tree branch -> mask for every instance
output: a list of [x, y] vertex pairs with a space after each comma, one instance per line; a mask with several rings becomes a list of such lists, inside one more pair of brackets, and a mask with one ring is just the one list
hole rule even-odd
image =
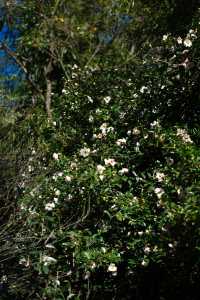
[[17, 56], [15, 52], [14, 52], [3, 42], [1, 42], [0, 45], [0, 49], [4, 50], [8, 56], [14, 60], [15, 62], [22, 70], [26, 75], [27, 80], [34, 90], [38, 93], [43, 96], [42, 91], [38, 88], [37, 84], [33, 81], [24, 63], [20, 61], [20, 60]]

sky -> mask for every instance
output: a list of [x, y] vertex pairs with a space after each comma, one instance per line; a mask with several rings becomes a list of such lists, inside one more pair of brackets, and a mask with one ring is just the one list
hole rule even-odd
[[[0, 82], [11, 88], [16, 84], [16, 79], [15, 82], [12, 79], [14, 74], [14, 76], [18, 76], [20, 74], [20, 70], [19, 68], [11, 58], [2, 50], [0, 50]], [[7, 46], [14, 51], [15, 51], [15, 46], [16, 40], [19, 35], [19, 32], [15, 29], [10, 29], [8, 25], [6, 23], [2, 23], [0, 29], [0, 43], [2, 42], [6, 43]], [[3, 11], [3, 10], [0, 6], [0, 19], [2, 19]]]

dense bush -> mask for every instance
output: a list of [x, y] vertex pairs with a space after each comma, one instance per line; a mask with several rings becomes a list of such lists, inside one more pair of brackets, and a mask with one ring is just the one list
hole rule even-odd
[[[200, 211], [198, 206], [200, 177], [199, 142], [199, 41], [199, 15], [195, 12], [184, 28], [184, 32], [180, 37], [175, 33], [162, 33], [173, 10], [173, 4], [168, 16], [162, 20], [166, 6], [162, 6], [155, 22], [162, 28], [156, 40], [154, 28], [150, 26], [145, 30], [143, 20], [138, 12], [143, 6], [145, 22], [151, 24], [151, 12], [156, 14], [154, 6], [138, 3], [134, 11], [125, 0], [121, 5], [116, 1], [116, 6], [100, 1], [95, 17], [90, 2], [67, 5], [57, 2], [58, 6], [48, 3], [43, 5], [36, 1], [24, 1], [17, 14], [25, 21], [19, 46], [21, 57], [30, 62], [27, 66], [27, 83], [19, 93], [23, 94], [23, 100], [14, 112], [7, 112], [8, 125], [5, 130], [10, 138], [3, 141], [1, 148], [12, 142], [8, 155], [15, 153], [16, 173], [14, 186], [15, 208], [10, 214], [16, 228], [10, 238], [12, 242], [10, 248], [15, 250], [7, 270], [2, 262], [2, 273], [3, 297], [15, 299], [142, 299], [198, 299], [199, 261], [199, 223]], [[135, 51], [128, 39], [134, 32], [138, 34]], [[91, 13], [87, 20], [85, 8]], [[145, 34], [152, 38], [152, 43], [148, 38], [144, 41]], [[129, 15], [135, 17], [134, 21], [130, 21]], [[2, 250], [7, 243], [3, 239]], [[124, 26], [123, 19], [129, 20]], [[117, 26], [114, 33], [113, 24]], [[139, 33], [144, 34], [140, 40]], [[28, 97], [24, 96], [26, 89]]]

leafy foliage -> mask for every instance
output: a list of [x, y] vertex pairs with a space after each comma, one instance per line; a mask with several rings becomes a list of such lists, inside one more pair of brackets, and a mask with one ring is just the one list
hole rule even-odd
[[[1, 125], [7, 136], [1, 142], [2, 156], [7, 146], [7, 155], [17, 164], [11, 200], [15, 199], [15, 208], [8, 214], [17, 228], [11, 235], [11, 249], [15, 248], [14, 256], [5, 258], [13, 265], [2, 278], [2, 284], [7, 285], [7, 298], [20, 299], [169, 299], [197, 299], [199, 274], [199, 219], [200, 211], [198, 205], [200, 176], [199, 143], [199, 12], [192, 11], [191, 18], [186, 20], [181, 16], [179, 31], [169, 33], [169, 20], [176, 12], [177, 6], [165, 1], [158, 7], [158, 2], [137, 1], [134, 7], [129, 1], [79, 1], [75, 2], [55, 1], [24, 1], [16, 6], [16, 10], [22, 21], [19, 25], [22, 34], [18, 46], [18, 54], [27, 72], [27, 82], [15, 94], [22, 99], [13, 111], [1, 111], [5, 118]], [[4, 180], [13, 175], [4, 173]], [[3, 239], [2, 248], [8, 244]], [[4, 220], [4, 227], [11, 223]], [[1, 271], [6, 272], [4, 262]], [[157, 37], [154, 32], [159, 28]], [[130, 39], [135, 35], [135, 40]]]

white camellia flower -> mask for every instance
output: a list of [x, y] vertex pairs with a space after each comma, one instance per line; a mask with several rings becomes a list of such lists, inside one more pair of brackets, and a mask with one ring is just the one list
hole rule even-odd
[[149, 254], [151, 251], [150, 247], [148, 246], [147, 245], [144, 249], [145, 254]]
[[182, 38], [179, 36], [177, 39], [177, 43], [180, 44], [182, 44]]
[[66, 177], [65, 175], [65, 181], [67, 182], [71, 182], [72, 178], [71, 177], [67, 175]]
[[101, 165], [97, 165], [97, 171], [99, 174], [103, 174], [104, 170], [105, 172], [105, 167]]
[[94, 262], [92, 262], [90, 267], [92, 268], [90, 269], [95, 269], [96, 267], [96, 263]]
[[110, 126], [109, 128], [107, 123], [103, 123], [100, 127], [100, 129], [103, 135], [105, 135], [110, 132], [113, 132], [114, 130], [114, 128]]
[[148, 262], [144, 260], [141, 262], [141, 265], [145, 267], [146, 266], [148, 266]]
[[85, 157], [89, 156], [90, 152], [91, 152], [90, 148], [88, 148], [84, 147], [86, 148], [82, 148], [79, 153], [80, 153], [80, 156]]
[[92, 103], [93, 103], [93, 99], [89, 96], [87, 96], [89, 102]]
[[143, 86], [140, 88], [140, 92], [143, 93], [147, 92], [148, 90], [149, 89], [145, 86]]
[[162, 182], [165, 178], [165, 174], [161, 172], [156, 172], [155, 177], [158, 181], [158, 182]]
[[151, 128], [159, 127], [160, 125], [159, 121], [154, 121], [150, 124]]
[[168, 34], [167, 34], [163, 35], [163, 36], [162, 40], [165, 41], [168, 39]]
[[67, 93], [68, 95], [68, 91], [66, 89], [62, 89], [62, 94], [66, 95]]
[[116, 159], [110, 158], [108, 159], [104, 159], [105, 165], [111, 166], [113, 167], [118, 163], [114, 160]]
[[139, 135], [140, 134], [140, 130], [136, 127], [132, 129], [132, 134], [135, 135]]
[[55, 204], [58, 204], [59, 199], [56, 197], [54, 197], [53, 200]]
[[53, 153], [53, 159], [58, 160], [59, 158], [59, 154], [57, 153]]
[[104, 175], [100, 175], [99, 177], [102, 182], [105, 177]]
[[104, 97], [104, 102], [107, 104], [110, 102], [111, 98], [110, 96], [106, 96], [108, 97]]
[[127, 141], [126, 140], [125, 138], [121, 138], [123, 139], [118, 139], [116, 142], [117, 145], [120, 146], [125, 145]]
[[188, 47], [192, 47], [192, 41], [188, 38], [186, 38], [183, 43], [184, 43], [184, 46]]
[[157, 189], [156, 187], [154, 191], [158, 198], [160, 199], [164, 193], [164, 190], [163, 189], [158, 187]]
[[129, 172], [128, 168], [121, 168], [123, 169], [119, 170], [119, 174], [122, 175], [123, 175]]
[[94, 117], [91, 115], [90, 115], [88, 120], [89, 120], [90, 123], [94, 121]]
[[55, 190], [55, 194], [56, 196], [60, 196], [61, 193], [60, 190]]
[[24, 257], [19, 260], [19, 264], [22, 265], [27, 266], [25, 267], [29, 266], [28, 259], [27, 261]]
[[108, 267], [108, 272], [115, 272], [113, 273], [117, 272], [117, 266], [113, 263], [111, 263]]
[[52, 211], [55, 207], [55, 203], [51, 202], [49, 204], [48, 202], [45, 206], [45, 210], [50, 211]]
[[186, 130], [184, 129], [182, 129], [178, 128], [177, 131], [177, 136], [181, 138], [183, 142], [188, 143], [193, 143], [193, 142], [190, 137]]

